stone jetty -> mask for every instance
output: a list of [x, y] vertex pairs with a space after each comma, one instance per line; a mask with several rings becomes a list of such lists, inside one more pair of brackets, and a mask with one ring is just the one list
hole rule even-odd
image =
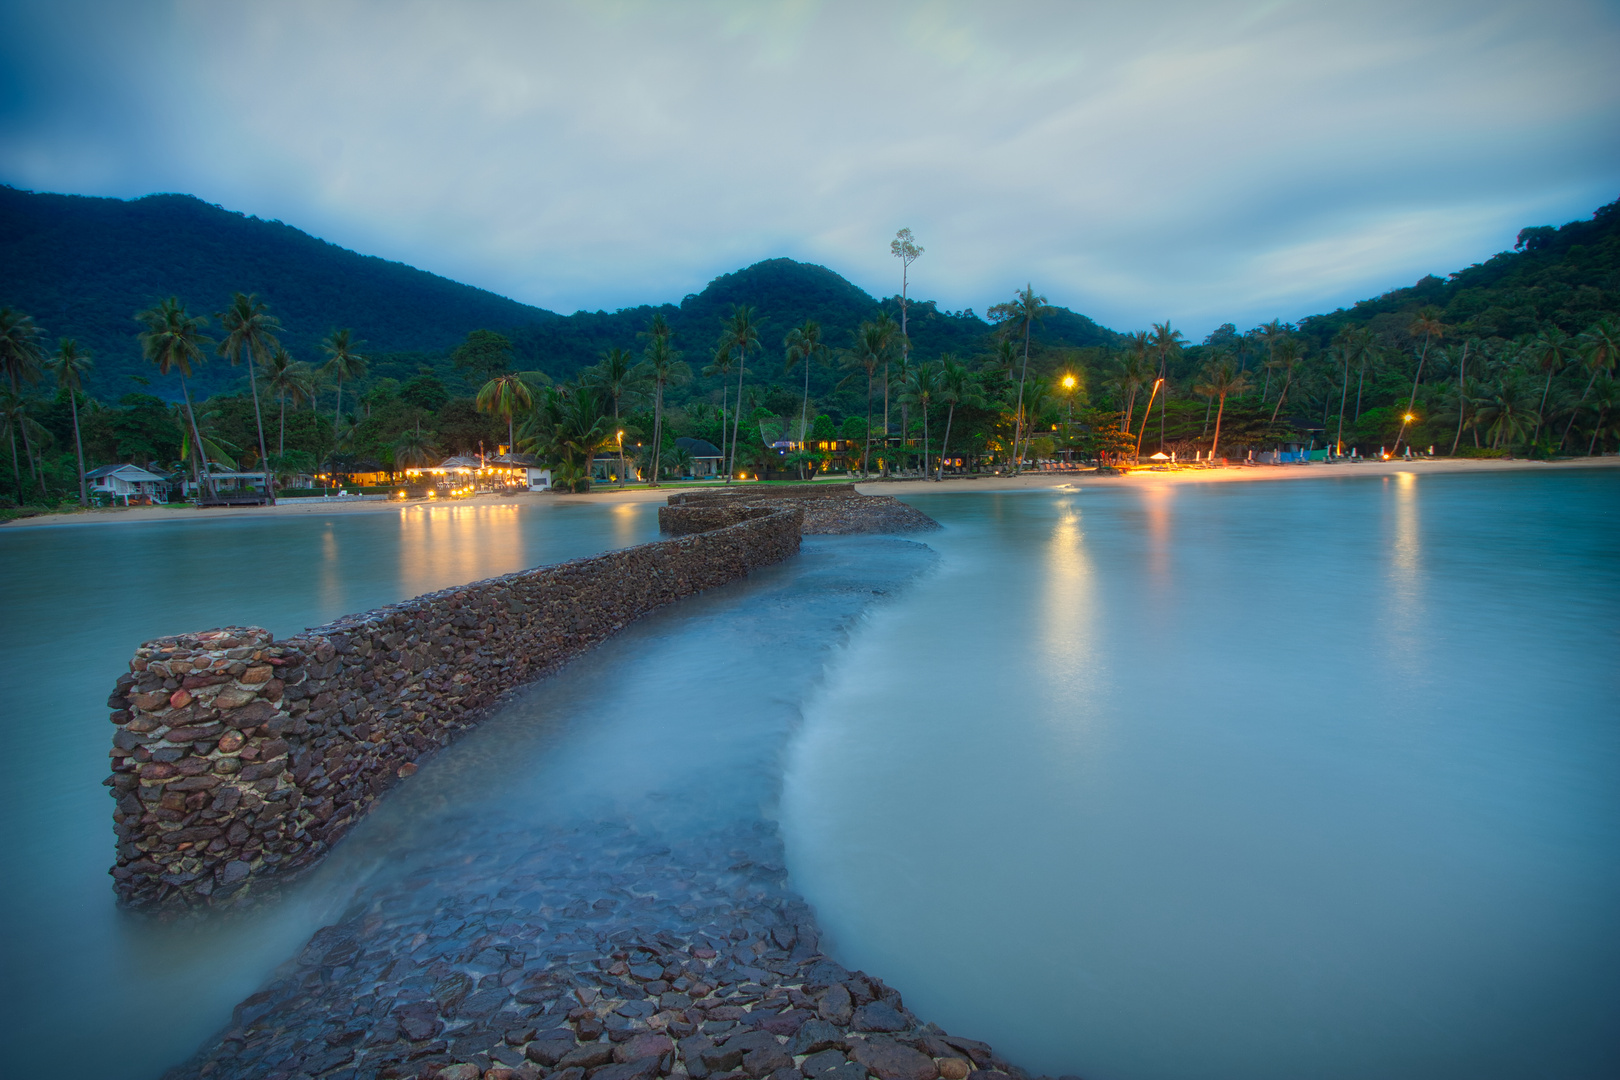
[[789, 506], [802, 511], [804, 535], [846, 535], [876, 533], [906, 533], [936, 530], [941, 526], [929, 516], [890, 496], [870, 496], [857, 492], [853, 483], [810, 483], [793, 485], [741, 486], [730, 488], [714, 488], [675, 493], [658, 513], [662, 532], [676, 535], [703, 531], [739, 512], [763, 513]]

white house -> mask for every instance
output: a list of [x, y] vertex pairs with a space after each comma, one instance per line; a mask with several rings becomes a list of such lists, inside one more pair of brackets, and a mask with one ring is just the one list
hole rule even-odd
[[115, 502], [121, 499], [128, 506], [132, 500], [167, 503], [168, 482], [162, 477], [132, 464], [116, 464], [99, 467], [86, 473], [86, 479], [91, 490], [110, 497]]

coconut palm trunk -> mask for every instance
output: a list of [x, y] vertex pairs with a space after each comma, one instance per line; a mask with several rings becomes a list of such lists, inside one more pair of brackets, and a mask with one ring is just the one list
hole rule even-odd
[[1215, 428], [1210, 454], [1210, 460], [1212, 464], [1218, 457], [1218, 447], [1224, 411], [1224, 402], [1227, 395], [1223, 392], [1219, 397], [1219, 406], [1216, 413]]
[[936, 482], [942, 482], [943, 464], [948, 452], [948, 440], [954, 415], [954, 401], [948, 408], [947, 426], [942, 439], [942, 445], [936, 477]]
[[1335, 445], [1335, 456], [1342, 456], [1343, 434], [1344, 419], [1347, 401], [1348, 375], [1349, 357], [1346, 353], [1345, 358], [1343, 381], [1341, 391], [1341, 406], [1338, 421], [1338, 426]]
[[206, 490], [211, 497], [216, 494], [211, 474], [207, 467], [207, 461], [189, 392], [189, 388], [183, 372], [180, 377], [187, 415], [194, 441], [196, 452], [196, 466], [200, 471], [200, 488]]
[[249, 379], [253, 399], [260, 457], [260, 467], [264, 474], [265, 491], [271, 505], [275, 505], [276, 498], [272, 481], [262, 421], [262, 416], [252, 349], [250, 347], [246, 353]]
[[76, 402], [76, 391], [70, 390], [70, 404], [72, 412], [77, 459], [79, 490], [79, 500], [81, 507], [88, 505], [84, 458], [79, 418]]
[[726, 482], [730, 483], [734, 476], [740, 424], [741, 405], [743, 400], [743, 384], [746, 368], [746, 349], [739, 349], [739, 387], [738, 394], [739, 406], [734, 415], [730, 463]]
[[1466, 385], [1465, 380], [1466, 364], [1469, 342], [1465, 341], [1459, 365], [1458, 384], [1458, 425], [1450, 455], [1455, 456], [1462, 432], [1466, 413]]

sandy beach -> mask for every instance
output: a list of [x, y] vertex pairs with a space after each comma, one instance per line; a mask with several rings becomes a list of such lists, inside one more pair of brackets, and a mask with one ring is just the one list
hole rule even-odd
[[[1019, 476], [987, 476], [930, 482], [916, 479], [861, 482], [856, 488], [863, 493], [900, 496], [925, 489], [930, 493], [1007, 491], [1075, 486], [1159, 485], [1163, 484], [1290, 481], [1408, 473], [1435, 475], [1508, 472], [1539, 472], [1620, 468], [1620, 455], [1555, 462], [1516, 460], [1419, 459], [1307, 465], [1143, 468], [1124, 475], [1099, 475], [1091, 471], [1027, 473]], [[241, 507], [200, 510], [190, 507], [134, 507], [47, 514], [0, 523], [0, 529], [32, 528], [71, 525], [101, 525], [180, 520], [215, 520], [225, 518], [423, 511], [442, 506], [520, 504], [539, 499], [585, 502], [662, 502], [670, 493], [693, 488], [673, 485], [656, 488], [637, 486], [603, 487], [583, 496], [525, 492], [511, 495], [484, 495], [449, 503], [426, 501], [401, 502], [351, 499], [292, 499], [271, 507]]]

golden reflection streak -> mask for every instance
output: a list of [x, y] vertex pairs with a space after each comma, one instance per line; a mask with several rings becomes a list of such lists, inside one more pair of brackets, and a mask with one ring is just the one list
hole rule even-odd
[[342, 611], [342, 585], [339, 573], [339, 551], [338, 542], [332, 522], [327, 521], [322, 538], [322, 559], [320, 571], [320, 601], [327, 611]]
[[619, 503], [613, 509], [610, 517], [613, 539], [613, 548], [623, 548], [631, 546], [637, 542], [637, 508], [629, 503]]
[[1094, 568], [1086, 543], [1081, 513], [1073, 499], [1064, 499], [1057, 504], [1058, 513], [1044, 549], [1043, 571], [1038, 578], [1037, 616], [1042, 663], [1052, 676], [1040, 681], [1047, 699], [1039, 710], [1052, 737], [1053, 760], [1066, 762], [1065, 768], [1082, 767], [1097, 734], [1098, 716], [1095, 710], [1102, 655], [1097, 643], [1098, 606]]
[[410, 596], [508, 573], [529, 566], [517, 507], [506, 505], [488, 506], [420, 505], [401, 510], [400, 579], [402, 595]]
[[1418, 663], [1423, 609], [1421, 523], [1418, 496], [1418, 479], [1415, 473], [1402, 471], [1393, 476], [1393, 529], [1389, 552], [1389, 641], [1396, 647], [1391, 660], [1406, 670]]

